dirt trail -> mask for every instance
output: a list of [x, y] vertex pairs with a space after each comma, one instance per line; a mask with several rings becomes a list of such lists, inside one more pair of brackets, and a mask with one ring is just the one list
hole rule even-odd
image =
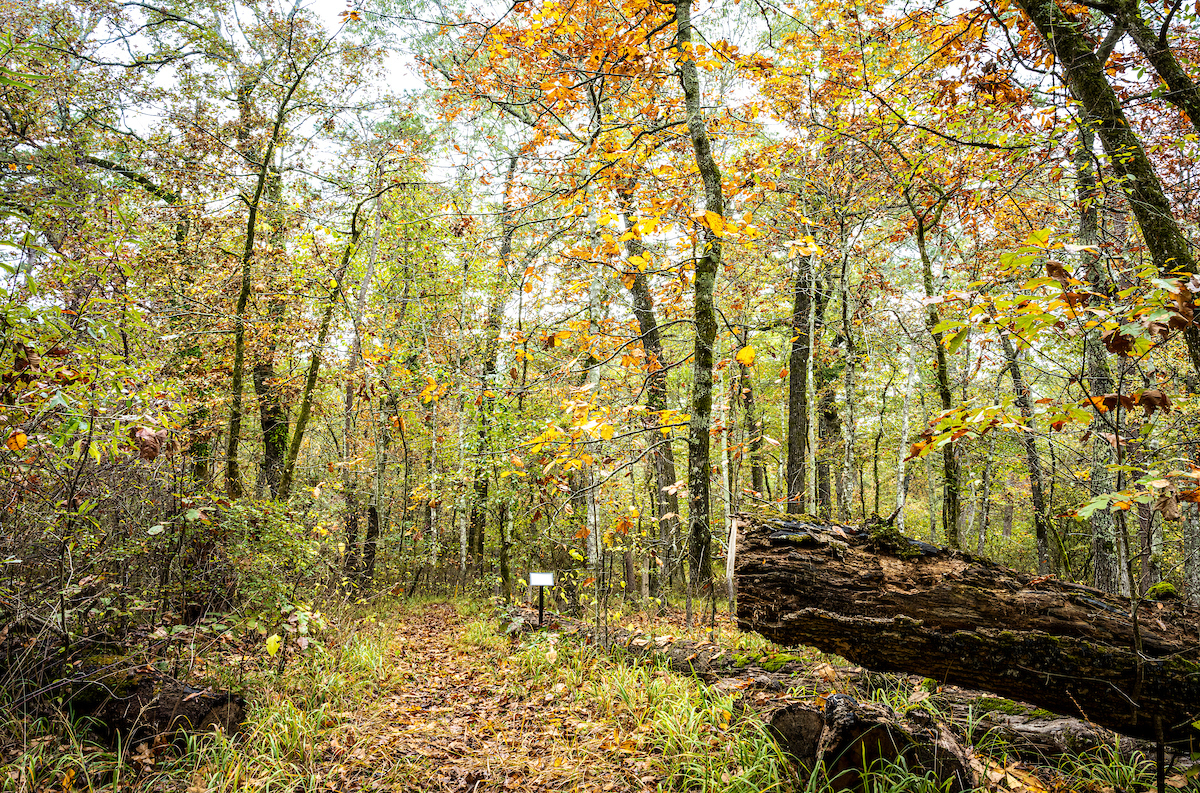
[[659, 778], [649, 773], [648, 764], [624, 753], [606, 752], [594, 733], [604, 731], [596, 718], [568, 702], [567, 692], [551, 687], [522, 695], [517, 689], [507, 647], [472, 646], [462, 640], [467, 623], [450, 604], [430, 604], [399, 621], [377, 700], [368, 707], [368, 713], [353, 714], [352, 725], [331, 747], [329, 772], [318, 786], [342, 789], [425, 791], [634, 791], [655, 789]]

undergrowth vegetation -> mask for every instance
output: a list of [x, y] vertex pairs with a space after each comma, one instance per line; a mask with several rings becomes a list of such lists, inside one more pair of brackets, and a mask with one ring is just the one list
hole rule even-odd
[[[832, 793], [840, 788], [822, 768], [802, 774], [737, 694], [720, 691], [663, 665], [603, 650], [561, 630], [522, 631], [510, 636], [486, 601], [461, 600], [446, 604], [386, 597], [330, 615], [328, 630], [284, 662], [264, 652], [248, 655], [236, 643], [205, 643], [211, 657], [197, 659], [209, 685], [246, 692], [248, 716], [239, 736], [181, 734], [174, 740], [127, 745], [102, 739], [86, 721], [51, 711], [32, 713], [6, 706], [0, 728], [3, 757], [0, 789], [11, 792], [106, 790], [136, 793], [171, 790], [206, 793], [245, 791], [316, 793], [345, 789], [402, 791], [459, 790], [467, 779], [516, 790], [615, 790]], [[1127, 759], [1115, 744], [1042, 770], [1019, 764], [1003, 742], [982, 731], [972, 736], [996, 782], [980, 789], [1041, 792], [1150, 790], [1154, 768], [1146, 759]], [[901, 762], [869, 762], [865, 779], [867, 793], [938, 793], [948, 785]], [[929, 681], [914, 684], [899, 676], [882, 676], [867, 692], [854, 692], [900, 711], [918, 706], [938, 712]], [[720, 628], [726, 645], [767, 657], [781, 650], [758, 637], [739, 634], [726, 623]], [[667, 635], [710, 635], [697, 627], [689, 630], [667, 618], [625, 621]], [[446, 769], [453, 763], [482, 763], [478, 770], [455, 776]], [[824, 691], [795, 689], [788, 695], [819, 702]], [[815, 668], [827, 663], [826, 656], [803, 659]]]

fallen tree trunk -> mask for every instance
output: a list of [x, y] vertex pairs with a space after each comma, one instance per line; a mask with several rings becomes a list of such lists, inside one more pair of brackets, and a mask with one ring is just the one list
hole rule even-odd
[[130, 745], [143, 741], [172, 737], [181, 732], [208, 733], [216, 730], [230, 737], [239, 732], [245, 717], [245, 700], [239, 695], [229, 692], [191, 686], [148, 667], [125, 668], [99, 670], [68, 684], [65, 704], [76, 712], [90, 715], [99, 729], [110, 737], [120, 736], [125, 743]]
[[1175, 601], [1139, 603], [1052, 578], [1032, 578], [984, 560], [905, 538], [884, 523], [858, 533], [834, 526], [771, 517], [739, 515], [742, 531], [737, 569], [739, 626], [785, 645], [810, 645], [875, 670], [919, 674], [945, 683], [989, 691], [1092, 722], [1136, 738], [1164, 741], [1183, 750], [1200, 745], [1200, 730], [1193, 724], [1200, 716], [1200, 610]]
[[[0, 663], [0, 677], [8, 695], [7, 707], [17, 711], [43, 715], [66, 710], [73, 718], [88, 717], [92, 729], [107, 739], [120, 738], [127, 746], [144, 741], [170, 740], [181, 733], [220, 731], [229, 737], [240, 731], [245, 715], [245, 699], [237, 693], [192, 686], [156, 669], [144, 660], [122, 654], [95, 641], [79, 641], [77, 658], [64, 661], [58, 643], [31, 641]], [[82, 652], [89, 644], [94, 653]]]

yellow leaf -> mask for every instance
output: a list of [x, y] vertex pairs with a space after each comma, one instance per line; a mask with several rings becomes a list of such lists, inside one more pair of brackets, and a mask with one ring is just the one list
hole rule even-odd
[[611, 440], [615, 433], [613, 426], [605, 423], [600, 430], [600, 434], [603, 440]]
[[725, 223], [724, 218], [720, 215], [711, 211], [706, 211], [704, 216], [706, 225], [710, 228], [715, 236], [719, 237], [723, 236], [723, 232]]
[[748, 367], [754, 364], [756, 356], [756, 351], [753, 346], [747, 345], [740, 349], [735, 356], [735, 360], [740, 364]]
[[6, 447], [11, 451], [18, 452], [22, 450], [26, 447], [28, 441], [27, 436], [23, 431], [17, 430], [10, 434], [6, 442]]
[[272, 634], [266, 641], [266, 649], [270, 656], [275, 656], [278, 652], [282, 642], [281, 637], [277, 634]]

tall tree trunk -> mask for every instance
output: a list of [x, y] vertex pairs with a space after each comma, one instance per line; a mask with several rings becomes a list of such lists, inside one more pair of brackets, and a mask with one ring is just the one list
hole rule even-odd
[[519, 157], [510, 155], [504, 182], [503, 203], [501, 213], [501, 241], [499, 255], [502, 279], [492, 297], [488, 309], [479, 399], [479, 421], [475, 465], [473, 475], [473, 498], [471, 506], [470, 543], [475, 565], [482, 564], [488, 503], [489, 478], [491, 467], [489, 462], [491, 422], [497, 384], [495, 380], [501, 325], [508, 298], [509, 270], [515, 226], [511, 204], [511, 196]]
[[726, 565], [726, 581], [727, 597], [732, 609], [735, 598], [734, 577], [734, 562], [736, 554], [736, 539], [737, 531], [732, 516], [735, 509], [732, 491], [734, 486], [730, 455], [731, 433], [730, 420], [733, 407], [732, 389], [738, 386], [730, 366], [726, 370], [729, 383], [723, 383], [723, 396], [721, 412], [721, 429], [718, 436], [721, 440], [721, 458], [720, 456], [723, 512], [723, 527], [727, 542]]
[[[272, 296], [268, 302], [267, 317], [269, 325], [264, 335], [255, 345], [253, 357], [252, 380], [258, 405], [263, 446], [262, 481], [267, 487], [272, 497], [276, 499], [288, 443], [289, 425], [287, 409], [283, 402], [280, 385], [275, 370], [275, 359], [282, 322], [285, 316], [286, 302], [278, 296]], [[271, 167], [267, 200], [266, 214], [270, 222], [269, 246], [272, 257], [281, 255], [285, 245], [286, 234], [283, 216], [282, 174], [280, 165], [276, 164]], [[272, 272], [267, 275], [267, 282], [274, 285], [276, 273]]]
[[[247, 206], [247, 215], [240, 266], [240, 285], [235, 307], [234, 340], [234, 357], [231, 387], [231, 401], [228, 425], [229, 435], [226, 450], [225, 482], [227, 495], [232, 499], [240, 498], [244, 491], [238, 454], [243, 416], [243, 391], [244, 375], [246, 310], [251, 290], [251, 267], [253, 259], [259, 206], [269, 177], [274, 146], [279, 142], [277, 136], [273, 135], [267, 153], [257, 165], [258, 169], [254, 188], [249, 198], [242, 196]], [[251, 103], [256, 80], [243, 73], [237, 89], [236, 100], [240, 112], [236, 135], [240, 153], [249, 161], [253, 155], [249, 142], [253, 111]], [[277, 123], [276, 132], [281, 129]]]
[[[844, 355], [845, 423], [843, 427], [843, 438], [844, 444], [839, 505], [840, 519], [845, 521], [850, 519], [850, 502], [853, 497], [855, 472], [859, 471], [856, 461], [857, 438], [856, 433], [855, 406], [857, 402], [856, 380], [857, 351], [854, 340], [852, 317], [853, 300], [849, 283], [849, 233], [843, 220], [841, 236], [842, 257], [839, 284], [841, 315], [841, 331], [844, 341]], [[864, 486], [859, 472], [859, 490]]]
[[1159, 562], [1162, 548], [1162, 514], [1150, 504], [1138, 504], [1139, 571], [1138, 592], [1144, 596], [1150, 588], [1162, 580]]
[[[376, 213], [371, 246], [364, 275], [358, 291], [352, 316], [352, 335], [349, 359], [347, 363], [343, 398], [342, 475], [344, 503], [343, 507], [346, 545], [344, 568], [348, 580], [359, 583], [361, 574], [358, 547], [358, 526], [359, 522], [357, 485], [352, 476], [350, 462], [355, 456], [354, 436], [355, 432], [354, 409], [356, 390], [356, 375], [361, 361], [362, 347], [362, 319], [377, 257], [380, 228], [379, 213]], [[378, 517], [376, 514], [375, 529], [378, 533]]]
[[902, 424], [897, 456], [898, 460], [896, 469], [897, 495], [896, 503], [897, 515], [895, 524], [898, 530], [904, 532], [904, 511], [908, 488], [908, 478], [906, 472], [906, 458], [909, 447], [909, 441], [911, 406], [911, 398], [913, 393], [916, 360], [915, 341], [910, 339], [904, 386], [904, 395], [902, 413]]
[[1002, 329], [999, 333], [1013, 385], [1016, 403], [1024, 420], [1026, 430], [1018, 433], [1018, 437], [1023, 447], [1030, 479], [1031, 496], [1034, 518], [1039, 574], [1044, 575], [1061, 568], [1057, 551], [1052, 561], [1050, 545], [1051, 518], [1044, 494], [1044, 481], [1040, 457], [1037, 451], [1035, 437], [1036, 428], [1033, 416], [1033, 402], [1019, 366], [1017, 352], [1007, 332]]
[[831, 472], [831, 459], [834, 455], [837, 444], [841, 439], [841, 422], [837, 410], [834, 386], [832, 382], [822, 383], [818, 400], [819, 408], [817, 469], [817, 513], [825, 521], [831, 520], [833, 503], [830, 478]]
[[501, 500], [499, 507], [499, 513], [498, 520], [500, 532], [499, 543], [499, 570], [503, 595], [506, 604], [512, 602], [512, 578], [510, 568], [510, 557], [512, 526], [512, 514], [507, 500]]
[[644, 423], [652, 450], [647, 458], [653, 472], [653, 490], [652, 494], [657, 530], [657, 563], [651, 567], [648, 585], [650, 598], [658, 597], [661, 586], [665, 585], [672, 564], [671, 549], [679, 528], [679, 502], [675, 485], [677, 478], [670, 433], [663, 436], [657, 431], [661, 425], [661, 416], [666, 407], [667, 371], [663, 364], [663, 346], [647, 278], [644, 271], [648, 252], [637, 234], [630, 204], [632, 187], [621, 195], [625, 235], [631, 235], [625, 242], [627, 254], [631, 260], [637, 258], [643, 262], [635, 271], [629, 287], [633, 305], [633, 313], [638, 324], [647, 367]]
[[[319, 51], [290, 77], [273, 119], [266, 145], [260, 154], [251, 148], [249, 130], [253, 114], [252, 95], [258, 79], [243, 72], [239, 81], [236, 99], [239, 108], [238, 145], [241, 156], [257, 168], [253, 191], [241, 198], [248, 208], [240, 264], [240, 287], [235, 309], [234, 340], [234, 356], [228, 441], [226, 451], [226, 491], [231, 498], [240, 498], [244, 491], [238, 457], [243, 409], [243, 395], [245, 350], [246, 308], [251, 288], [251, 266], [254, 259], [258, 212], [268, 183], [276, 151], [284, 137], [286, 120], [292, 108], [292, 100], [320, 53]], [[281, 486], [280, 499], [286, 499], [286, 490]]]
[[[956, 445], [948, 442], [942, 449], [944, 489], [943, 498], [943, 523], [947, 544], [954, 549], [959, 549], [960, 476]], [[932, 259], [928, 249], [927, 234], [938, 226], [947, 198], [940, 196], [934, 208], [926, 210], [919, 208], [906, 189], [905, 198], [916, 222], [916, 239], [921, 260], [924, 290], [927, 298], [934, 297], [934, 285], [932, 269]], [[935, 304], [930, 304], [925, 315], [926, 327], [934, 341], [938, 393], [943, 411], [950, 410], [953, 405], [948, 364], [942, 334], [934, 331], [939, 321], [939, 314]]]
[[977, 554], [981, 556], [985, 555], [985, 545], [989, 522], [991, 489], [992, 485], [996, 439], [996, 433], [992, 432], [989, 438], [987, 457], [985, 463], [982, 479], [981, 508], [977, 528]]
[[[896, 372], [894, 368], [890, 371], [888, 381], [880, 392], [880, 406], [878, 416], [878, 426], [874, 438], [872, 463], [874, 488], [873, 497], [873, 514], [878, 516], [881, 508], [881, 491], [879, 467], [880, 457], [880, 447], [883, 435], [884, 425], [889, 393], [895, 380]], [[902, 436], [901, 441], [902, 446], [906, 439]], [[859, 483], [865, 487], [865, 483]]]
[[683, 53], [677, 62], [684, 99], [687, 125], [697, 167], [704, 185], [706, 220], [702, 233], [704, 247], [695, 263], [694, 304], [695, 337], [688, 465], [689, 507], [689, 586], [697, 593], [711, 582], [711, 543], [709, 485], [710, 460], [709, 445], [712, 406], [713, 350], [717, 327], [714, 300], [715, 281], [720, 270], [722, 255], [721, 239], [713, 228], [714, 223], [723, 223], [725, 210], [720, 171], [712, 152], [703, 114], [700, 83], [692, 51], [691, 0], [676, 0], [675, 9], [678, 48]]
[[[1068, 17], [1056, 0], [1018, 0], [1018, 5], [1035, 25], [1047, 46], [1059, 61], [1072, 94], [1081, 107], [1082, 115], [1099, 136], [1121, 187], [1125, 192], [1155, 265], [1163, 273], [1195, 273], [1196, 267], [1189, 243], [1174, 215], [1159, 178], [1133, 127], [1125, 116], [1119, 99], [1107, 78], [1104, 66], [1079, 24]], [[1183, 332], [1193, 367], [1200, 372], [1200, 328], [1193, 324]], [[1194, 86], [1179, 96], [1194, 97]]]
[[343, 293], [346, 273], [355, 253], [358, 241], [365, 227], [360, 218], [364, 206], [373, 196], [355, 206], [351, 219], [351, 231], [334, 278], [335, 285], [330, 294], [321, 320], [315, 345], [312, 351], [299, 406], [299, 412], [289, 448], [279, 489], [279, 500], [287, 500], [293, 482], [296, 463], [312, 408], [313, 395], [324, 349], [332, 326], [333, 315]]
[[792, 333], [789, 359], [787, 425], [787, 513], [798, 514], [805, 512], [807, 507], [808, 421], [808, 372], [811, 347], [809, 324], [812, 297], [810, 268], [816, 267], [811, 256], [803, 256], [797, 260], [791, 321]]
[[[765, 469], [763, 459], [763, 418], [756, 409], [755, 394], [749, 366], [738, 362], [738, 389], [744, 409], [744, 434], [751, 470], [751, 488], [756, 497], [761, 498], [766, 488]], [[749, 331], [743, 327], [741, 334], [740, 341], [742, 348], [749, 345]]]
[[[1099, 246], [1099, 193], [1093, 156], [1094, 127], [1085, 120], [1079, 124], [1079, 146], [1075, 154], [1077, 199], [1080, 206], [1079, 235], [1081, 243], [1087, 246]], [[1089, 518], [1092, 537], [1093, 585], [1104, 591], [1115, 593], [1121, 591], [1121, 569], [1116, 520], [1109, 509], [1097, 509]], [[1109, 418], [1096, 411], [1092, 423], [1091, 466], [1089, 488], [1093, 497], [1109, 492], [1114, 488], [1110, 466], [1115, 462], [1112, 445], [1104, 437], [1107, 432], [1118, 438], [1121, 433], [1119, 421], [1113, 427]], [[1114, 382], [1100, 328], [1086, 330], [1084, 338], [1084, 356], [1086, 361], [1088, 391], [1094, 396], [1112, 393]], [[1111, 284], [1098, 252], [1084, 249], [1081, 256], [1092, 296], [1090, 302], [1102, 302], [1111, 291]]]

